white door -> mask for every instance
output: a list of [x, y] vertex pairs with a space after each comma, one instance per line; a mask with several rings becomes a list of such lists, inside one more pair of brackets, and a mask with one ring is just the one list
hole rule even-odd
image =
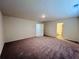
[[44, 24], [36, 24], [36, 36], [43, 36], [44, 32], [43, 29], [44, 31]]

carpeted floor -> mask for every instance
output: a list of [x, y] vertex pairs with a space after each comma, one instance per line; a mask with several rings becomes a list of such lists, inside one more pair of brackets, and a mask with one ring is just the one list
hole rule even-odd
[[79, 44], [77, 44], [64, 40], [60, 40], [55, 38], [49, 37], [33, 37], [35, 38], [30, 38], [26, 39], [13, 42], [7, 43], [5, 44], [1, 57], [1, 59], [79, 59]]

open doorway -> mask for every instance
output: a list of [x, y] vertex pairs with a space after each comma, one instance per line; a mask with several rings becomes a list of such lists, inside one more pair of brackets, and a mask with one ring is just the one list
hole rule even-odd
[[59, 39], [63, 39], [63, 31], [64, 23], [57, 23], [57, 30], [56, 34], [57, 32], [56, 37]]
[[44, 24], [36, 24], [36, 36], [43, 36], [44, 34]]

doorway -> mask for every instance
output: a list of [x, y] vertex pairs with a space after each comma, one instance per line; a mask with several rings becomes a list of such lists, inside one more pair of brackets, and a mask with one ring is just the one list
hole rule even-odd
[[56, 37], [59, 39], [63, 39], [63, 29], [64, 23], [57, 23], [57, 32]]
[[44, 34], [44, 24], [36, 24], [36, 36], [43, 36]]

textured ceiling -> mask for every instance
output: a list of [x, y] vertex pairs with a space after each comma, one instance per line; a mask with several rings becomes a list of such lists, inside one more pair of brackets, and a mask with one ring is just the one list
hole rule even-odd
[[[75, 17], [79, 16], [79, 6], [75, 7], [74, 6], [75, 4], [79, 4], [79, 1], [78, 0], [0, 0], [1, 1], [0, 4], [2, 3], [1, 8], [2, 11], [4, 15], [13, 16], [25, 18], [27, 19], [38, 20], [44, 21], [49, 20], [63, 19], [64, 18]], [[46, 15], [46, 18], [45, 19], [41, 19], [41, 15], [44, 14]]]

